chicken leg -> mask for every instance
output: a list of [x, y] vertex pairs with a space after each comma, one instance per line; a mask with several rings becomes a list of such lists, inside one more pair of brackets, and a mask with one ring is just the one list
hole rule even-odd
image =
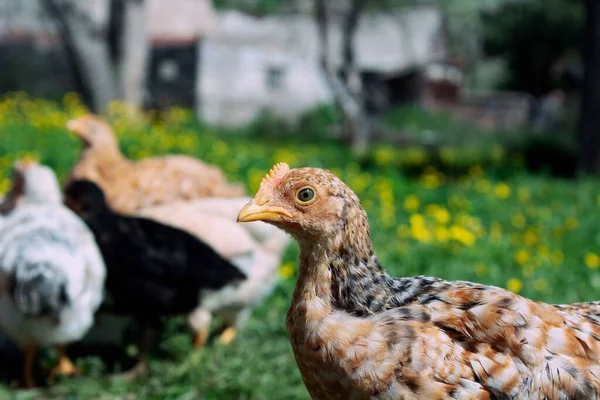
[[81, 374], [81, 370], [75, 366], [66, 354], [65, 347], [64, 345], [57, 345], [58, 357], [58, 362], [56, 366], [51, 370], [50, 377], [52, 378], [57, 375], [72, 376]]
[[135, 366], [128, 371], [122, 374], [121, 378], [126, 381], [132, 381], [146, 374], [148, 369], [147, 366], [148, 360], [148, 356], [157, 339], [158, 334], [156, 329], [151, 326], [147, 325], [142, 327], [139, 344], [139, 352], [138, 361]]
[[210, 323], [212, 318], [211, 313], [207, 310], [200, 308], [188, 315], [188, 324], [193, 333], [193, 348], [198, 349], [203, 348], [208, 339]]
[[225, 328], [220, 335], [219, 342], [223, 344], [227, 344], [231, 343], [236, 336], [238, 331], [242, 329], [247, 323], [253, 310], [249, 308], [244, 308], [236, 312], [229, 312], [224, 314], [223, 316], [226, 322]]
[[37, 346], [32, 344], [25, 349], [24, 360], [23, 378], [23, 382], [26, 388], [32, 388], [36, 385], [33, 376], [33, 369], [37, 351]]

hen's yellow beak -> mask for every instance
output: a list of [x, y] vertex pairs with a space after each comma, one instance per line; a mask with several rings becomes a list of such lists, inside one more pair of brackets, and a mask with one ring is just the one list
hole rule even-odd
[[279, 221], [284, 216], [292, 219], [292, 214], [280, 207], [270, 206], [266, 200], [258, 201], [255, 197], [241, 209], [237, 217], [237, 222], [269, 221]]

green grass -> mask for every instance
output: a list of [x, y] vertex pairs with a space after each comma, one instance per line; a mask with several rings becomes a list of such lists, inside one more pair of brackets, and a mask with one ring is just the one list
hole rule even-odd
[[[412, 179], [404, 175], [385, 157], [380, 157], [367, 168], [354, 161], [348, 151], [330, 142], [305, 144], [288, 140], [219, 137], [218, 133], [190, 122], [186, 116], [174, 117], [152, 127], [131, 125], [118, 115], [115, 119], [125, 153], [132, 157], [173, 152], [184, 152], [220, 166], [231, 179], [248, 183], [250, 192], [255, 190], [261, 178], [276, 161], [287, 161], [293, 166], [318, 166], [332, 169], [357, 192], [369, 214], [375, 247], [384, 266], [394, 275], [426, 274], [451, 279], [469, 280], [510, 288], [533, 299], [559, 303], [600, 299], [600, 271], [596, 254], [600, 253], [599, 182], [596, 178], [574, 181], [558, 180], [518, 173], [501, 179], [475, 166], [466, 174], [452, 180], [439, 171], [429, 169], [421, 176]], [[109, 378], [106, 365], [94, 354], [76, 358], [76, 363], [85, 369], [84, 377], [62, 380], [49, 387], [31, 391], [16, 391], [0, 385], [0, 399], [308, 399], [295, 364], [284, 325], [285, 315], [290, 303], [295, 275], [281, 280], [274, 293], [256, 311], [246, 329], [228, 346], [214, 344], [199, 352], [192, 351], [189, 334], [181, 318], [170, 321], [151, 363], [151, 376], [138, 382], [125, 384]], [[78, 144], [63, 128], [65, 115], [58, 109], [50, 113], [57, 121], [44, 127], [36, 126], [39, 111], [13, 112], [3, 116], [0, 101], [0, 187], [8, 186], [9, 166], [13, 159], [24, 152], [34, 152], [63, 178], [78, 156]], [[42, 369], [50, 367], [53, 355], [51, 351], [39, 361]], [[294, 262], [298, 254], [294, 244], [283, 261]]]

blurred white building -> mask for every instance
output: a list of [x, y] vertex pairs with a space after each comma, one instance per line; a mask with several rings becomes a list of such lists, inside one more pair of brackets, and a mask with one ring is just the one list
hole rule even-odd
[[[305, 1], [306, 9], [301, 7], [281, 15], [258, 18], [235, 11], [215, 11], [211, 0], [147, 0], [147, 26], [152, 49], [148, 78], [148, 106], [160, 109], [176, 104], [195, 108], [199, 117], [212, 124], [235, 126], [250, 122], [266, 109], [281, 117], [293, 119], [319, 104], [331, 101], [331, 94], [319, 66], [320, 42], [315, 21], [310, 8], [312, 1]], [[366, 13], [360, 18], [355, 43], [356, 61], [365, 80], [365, 89], [377, 94], [368, 96], [378, 108], [382, 104], [393, 104], [422, 90], [420, 84], [425, 66], [445, 58], [445, 44], [443, 14], [439, 7], [423, 5], [395, 11]], [[0, 0], [0, 91], [22, 89], [41, 96], [52, 96], [77, 87], [56, 25], [39, 0]], [[115, 28], [115, 4], [109, 0], [78, 0], [75, 5], [89, 10], [93, 21], [102, 32]], [[334, 11], [330, 19], [330, 60], [334, 66], [340, 66], [342, 41], [339, 11]], [[336, 0], [327, 5], [339, 7], [344, 2]]]
[[[320, 42], [314, 17], [306, 14], [296, 14], [257, 18], [234, 11], [217, 12], [215, 29], [207, 34], [201, 42], [200, 61], [198, 65], [198, 114], [209, 123], [234, 126], [248, 123], [263, 110], [268, 110], [281, 117], [292, 119], [321, 103], [331, 102], [331, 96], [319, 65]], [[379, 77], [379, 81], [383, 83], [424, 68], [428, 64], [442, 59], [446, 56], [443, 29], [443, 15], [439, 8], [431, 6], [421, 6], [394, 12], [365, 14], [360, 19], [355, 42], [356, 59], [361, 72]], [[334, 17], [330, 24], [330, 60], [334, 66], [340, 66], [342, 40], [339, 19]]]

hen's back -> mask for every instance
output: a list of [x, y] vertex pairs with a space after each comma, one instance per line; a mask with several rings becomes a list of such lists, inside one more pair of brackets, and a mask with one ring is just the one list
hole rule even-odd
[[176, 155], [167, 156], [155, 157], [139, 161], [134, 163], [134, 169], [140, 191], [149, 193], [153, 199], [146, 205], [161, 204], [172, 201], [191, 199], [213, 196], [221, 196], [228, 197], [245, 195], [243, 185], [229, 183], [221, 170], [214, 166], [188, 156]]

